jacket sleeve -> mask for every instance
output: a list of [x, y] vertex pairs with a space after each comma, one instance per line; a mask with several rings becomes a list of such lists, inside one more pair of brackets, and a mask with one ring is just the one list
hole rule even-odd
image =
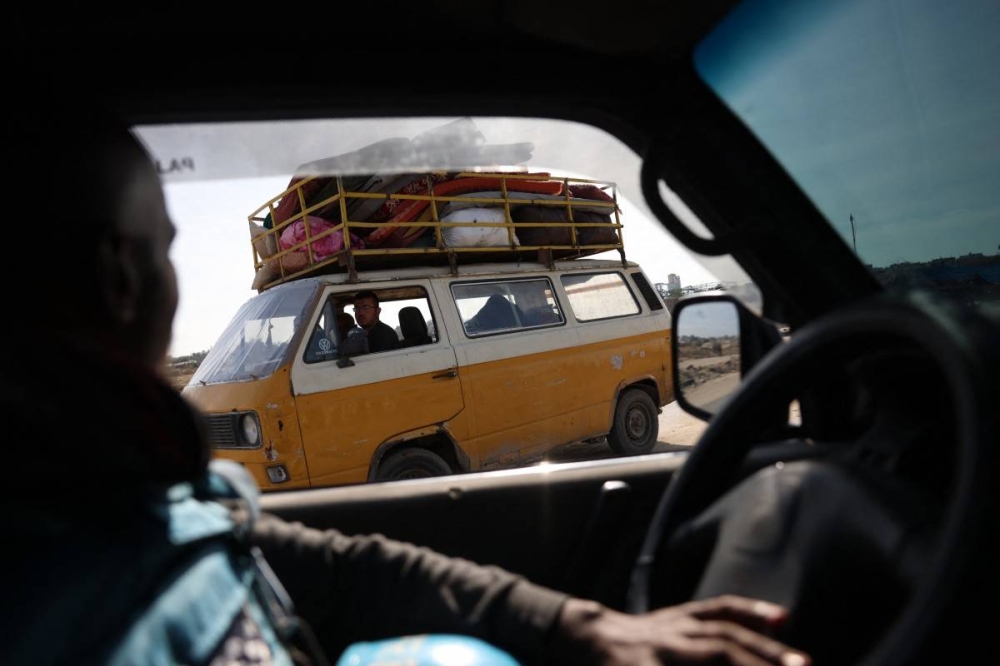
[[387, 539], [381, 535], [348, 536], [333, 530], [321, 531], [264, 514], [254, 526], [253, 541], [261, 550], [296, 605], [297, 613], [309, 623], [331, 661], [353, 642], [422, 633], [456, 633], [478, 637], [506, 650], [521, 660], [531, 661], [541, 655], [548, 635], [567, 596], [538, 586], [504, 570], [438, 554], [426, 548]]

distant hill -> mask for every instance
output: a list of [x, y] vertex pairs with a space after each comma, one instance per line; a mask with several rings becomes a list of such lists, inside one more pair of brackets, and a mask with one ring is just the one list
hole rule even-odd
[[870, 267], [876, 278], [888, 289], [904, 289], [921, 288], [942, 292], [963, 302], [975, 303], [1000, 300], [1000, 255], [985, 255], [976, 253], [959, 257], [941, 258], [926, 262], [904, 262], [885, 267]]

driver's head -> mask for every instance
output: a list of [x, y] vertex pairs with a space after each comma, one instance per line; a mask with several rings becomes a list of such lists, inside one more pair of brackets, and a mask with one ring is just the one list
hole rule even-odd
[[358, 325], [369, 332], [377, 322], [381, 311], [379, 306], [378, 297], [373, 291], [366, 290], [357, 293], [354, 298], [354, 316]]
[[157, 369], [167, 353], [177, 301], [176, 279], [168, 253], [174, 233], [155, 166], [140, 143], [123, 124], [81, 102], [69, 108], [43, 99], [40, 104], [24, 105], [7, 124], [8, 137], [4, 171], [10, 197], [21, 202], [18, 253], [46, 261], [32, 266], [16, 299], [20, 319], [30, 326], [51, 327], [124, 354]]

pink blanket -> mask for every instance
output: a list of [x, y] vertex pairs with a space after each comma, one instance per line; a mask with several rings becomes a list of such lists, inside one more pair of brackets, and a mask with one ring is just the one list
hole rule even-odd
[[[340, 230], [315, 241], [311, 243], [315, 261], [322, 261], [344, 249], [344, 231]], [[280, 241], [282, 249], [288, 249], [306, 240], [305, 224], [303, 220], [299, 220], [288, 226], [281, 234]], [[310, 216], [307, 218], [310, 224], [310, 234], [314, 237], [322, 232], [337, 226], [321, 218]], [[355, 249], [361, 249], [365, 247], [364, 241], [352, 232], [350, 238], [351, 247]], [[306, 252], [305, 247], [301, 247], [297, 251]]]

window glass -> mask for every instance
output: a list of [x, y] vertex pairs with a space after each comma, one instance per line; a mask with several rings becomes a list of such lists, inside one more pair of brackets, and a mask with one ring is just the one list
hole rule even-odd
[[[346, 315], [342, 313], [336, 313], [332, 299], [325, 302], [320, 315], [310, 334], [304, 357], [305, 363], [312, 363], [336, 359], [338, 355], [338, 346], [340, 338], [338, 331], [337, 322], [347, 324]], [[350, 325], [354, 324], [352, 319]]]
[[205, 358], [191, 380], [192, 384], [209, 384], [258, 379], [271, 375], [282, 363], [288, 352], [290, 343], [298, 325], [306, 315], [306, 310], [316, 291], [316, 282], [306, 281], [281, 286], [247, 302], [237, 313]]
[[[436, 342], [437, 338], [432, 314], [426, 295], [416, 298], [404, 298], [392, 300], [380, 300], [379, 305], [381, 309], [379, 320], [394, 330], [403, 347], [414, 346]], [[356, 317], [353, 304], [346, 307], [346, 311]]]
[[[618, 139], [592, 127], [548, 118], [464, 118], [328, 119], [146, 126], [135, 129], [158, 163], [178, 236], [171, 253], [179, 278], [179, 308], [170, 352], [185, 380], [211, 345], [213, 354], [198, 377], [216, 384], [192, 386], [186, 396], [209, 417], [227, 418], [236, 410], [275, 414], [269, 395], [294, 396], [284, 409], [287, 419], [298, 418], [300, 437], [264, 418], [260, 425], [278, 458], [308, 463], [288, 477], [300, 487], [366, 482], [362, 467], [379, 464], [380, 447], [398, 434], [433, 424], [454, 425], [456, 460], [467, 456], [473, 471], [560, 461], [607, 458], [618, 454], [600, 435], [613, 430], [623, 371], [655, 379], [660, 405], [671, 396], [667, 350], [661, 336], [641, 353], [645, 325], [670, 328], [667, 305], [636, 327], [590, 327], [585, 333], [566, 328], [568, 303], [560, 281], [545, 270], [550, 261], [581, 282], [567, 285], [582, 320], [644, 313], [650, 297], [628, 275], [642, 271], [650, 286], [683, 280], [683, 285], [740, 284], [746, 279], [731, 258], [696, 259], [683, 250], [652, 217], [640, 194], [640, 156]], [[349, 437], [357, 457], [329, 463], [332, 409], [357, 385], [371, 386], [371, 399], [357, 409], [398, 418], [399, 423], [370, 423]], [[356, 311], [353, 297], [365, 288], [377, 292], [379, 331], [356, 348], [346, 334], [374, 310]], [[574, 208], [578, 249], [539, 254], [537, 248], [574, 243], [565, 224], [567, 196]], [[398, 379], [425, 374], [433, 380], [404, 401], [394, 388]], [[621, 223], [630, 264], [623, 265], [620, 251], [600, 249]], [[476, 366], [531, 355], [525, 363], [501, 363], [507, 379], [480, 375]], [[658, 420], [664, 434], [654, 450], [690, 442], [687, 425], [680, 436]], [[301, 285], [310, 289], [296, 306], [289, 300], [272, 316], [263, 311]], [[220, 336], [233, 312], [250, 297], [255, 305], [240, 315], [239, 325]], [[488, 338], [490, 343], [457, 350], [443, 342]], [[600, 424], [590, 417], [562, 417], [585, 410], [601, 413]], [[432, 280], [447, 281], [448, 292], [430, 290]], [[593, 303], [588, 289], [612, 292]], [[317, 270], [295, 276], [312, 257]], [[480, 181], [496, 172], [506, 174], [499, 183]], [[352, 195], [335, 202], [340, 182]], [[265, 376], [271, 394], [252, 384]], [[512, 235], [504, 225], [508, 218], [519, 226]], [[221, 365], [234, 349], [244, 356]], [[349, 239], [351, 256], [339, 255]], [[729, 262], [717, 270], [705, 262]]]
[[[346, 353], [352, 356], [360, 354], [382, 352], [434, 343], [438, 340], [433, 317], [426, 291], [420, 287], [406, 287], [389, 290], [374, 290], [378, 303], [376, 307], [369, 309], [374, 304], [369, 298], [355, 303], [355, 292], [331, 294], [324, 304], [319, 317], [311, 332], [304, 356], [306, 364], [339, 359], [339, 349], [344, 348], [343, 341], [350, 336], [361, 335], [367, 343], [362, 349], [351, 347]], [[361, 324], [368, 323], [368, 316], [373, 316], [372, 329], [378, 328], [389, 333], [361, 332]], [[379, 336], [379, 343], [372, 344], [373, 336]]]
[[611, 318], [637, 314], [640, 310], [636, 300], [619, 273], [604, 273], [602, 274], [576, 275], [562, 276], [562, 283], [568, 297], [570, 306], [578, 321], [587, 321]]
[[497, 333], [563, 324], [564, 320], [548, 279], [517, 280], [458, 284], [452, 285], [452, 290], [466, 334], [472, 337]]
[[930, 288], [967, 302], [994, 301], [1000, 296], [1000, 258], [997, 234], [1000, 204], [1000, 90], [995, 64], [1000, 61], [1000, 40], [997, 36], [1000, 6], [995, 0], [788, 3], [775, 0], [753, 0], [741, 3], [696, 49], [695, 65], [706, 82], [767, 147], [874, 275], [888, 288]]

